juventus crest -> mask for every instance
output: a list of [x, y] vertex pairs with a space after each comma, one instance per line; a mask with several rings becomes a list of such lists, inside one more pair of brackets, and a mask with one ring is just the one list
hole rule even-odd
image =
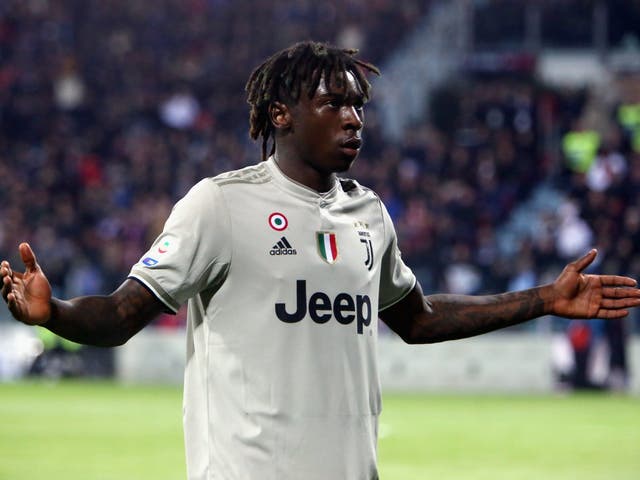
[[366, 255], [364, 263], [368, 271], [372, 269], [374, 262], [374, 252], [371, 239], [371, 234], [369, 230], [369, 226], [366, 222], [356, 221], [354, 224], [361, 243], [364, 245]]

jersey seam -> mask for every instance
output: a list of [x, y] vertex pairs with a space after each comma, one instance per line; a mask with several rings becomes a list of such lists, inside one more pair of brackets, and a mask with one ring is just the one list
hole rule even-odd
[[232, 184], [253, 184], [257, 185], [259, 184], [268, 183], [271, 179], [267, 176], [260, 176], [260, 177], [248, 179], [224, 179], [216, 180], [212, 179], [213, 183], [221, 187]]
[[382, 306], [379, 306], [378, 311], [381, 312], [391, 307], [396, 304], [402, 300], [414, 289], [417, 282], [417, 279], [414, 275], [413, 281], [410, 288], [409, 288], [395, 299]]
[[[222, 280], [220, 284], [222, 285], [228, 276], [229, 270], [232, 264], [234, 252], [232, 247], [233, 243], [233, 224], [232, 224], [229, 212], [228, 202], [225, 195], [223, 190], [219, 184], [218, 187], [222, 201], [224, 202], [224, 209], [226, 220], [228, 227], [229, 255], [227, 267], [224, 280]], [[214, 262], [212, 260], [211, 264]]]
[[377, 201], [383, 229], [383, 238], [387, 239], [386, 238], [386, 228], [387, 226], [385, 221], [384, 220], [384, 216], [382, 204], [382, 201], [378, 195], [373, 190], [367, 189], [364, 186], [363, 189], [368, 190], [374, 195]]
[[[200, 284], [204, 276], [208, 274], [207, 272], [211, 272], [212, 267], [216, 261], [216, 258], [214, 258], [207, 264], [207, 268], [202, 271], [198, 278], [196, 283]], [[227, 223], [229, 226], [228, 230], [232, 234], [231, 228], [231, 223], [228, 211], [227, 202], [225, 198], [221, 188], [220, 189], [220, 194], [224, 203], [224, 210], [226, 217]], [[233, 251], [231, 247], [229, 247], [229, 254], [228, 265], [230, 265], [232, 260]], [[213, 202], [211, 202], [215, 204], [215, 198], [212, 198]], [[199, 293], [203, 290], [201, 290], [197, 293]], [[214, 197], [213, 193], [211, 196]], [[218, 184], [218, 188], [220, 187]], [[233, 242], [229, 242], [230, 244]]]
[[[389, 308], [399, 302], [407, 296], [415, 287], [417, 283], [417, 277], [414, 275], [413, 281], [410, 288], [400, 294], [397, 298], [392, 300], [384, 305], [378, 307], [378, 312], [381, 312]], [[383, 232], [383, 237], [386, 238], [386, 230], [387, 226], [384, 220], [384, 216], [383, 205], [382, 201], [376, 192], [365, 187], [362, 187], [366, 190], [369, 190], [377, 199], [382, 222]]]
[[252, 184], [261, 184], [270, 181], [271, 176], [268, 170], [264, 166], [264, 164], [260, 164], [244, 169], [235, 171], [233, 175], [222, 175], [213, 177], [209, 177], [209, 180], [220, 186], [237, 183]]
[[127, 278], [138, 280], [153, 293], [155, 297], [171, 310], [174, 315], [178, 312], [180, 305], [173, 296], [169, 294], [163, 286], [153, 278], [149, 276], [142, 269], [137, 269], [137, 271], [131, 271]]
[[[224, 274], [225, 278], [220, 283], [221, 286], [228, 276], [233, 259], [233, 228], [229, 213], [228, 203], [221, 185], [215, 181], [213, 182], [219, 191], [221, 199], [224, 204], [225, 219], [228, 226], [227, 230], [228, 234], [227, 239], [229, 247], [229, 256], [226, 270]], [[212, 448], [213, 442], [211, 429], [207, 427], [207, 449], [208, 453], [207, 472], [207, 476], [211, 478], [213, 461], [212, 454], [213, 456]], [[211, 389], [209, 386], [210, 377], [207, 372], [205, 376], [206, 400], [207, 422], [211, 417], [210, 405], [211, 403]], [[209, 359], [210, 351], [209, 347], [210, 343], [209, 341], [210, 329], [206, 327], [205, 344], [206, 351], [205, 358], [206, 371], [208, 370], [210, 363]], [[208, 266], [208, 270], [213, 264], [215, 260], [212, 260]], [[246, 183], [244, 182], [229, 182], [232, 183]], [[212, 197], [216, 196], [212, 191]]]

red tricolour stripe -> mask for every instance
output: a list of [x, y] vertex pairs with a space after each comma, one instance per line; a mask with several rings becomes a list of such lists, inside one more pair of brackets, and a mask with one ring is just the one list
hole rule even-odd
[[330, 244], [331, 250], [332, 260], [335, 261], [337, 257], [337, 249], [336, 238], [335, 234], [329, 234]]

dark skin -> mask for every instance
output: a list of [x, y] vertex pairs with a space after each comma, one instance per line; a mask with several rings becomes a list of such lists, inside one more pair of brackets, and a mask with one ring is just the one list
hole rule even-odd
[[156, 297], [137, 281], [128, 279], [115, 291], [111, 295], [78, 297], [67, 301], [52, 298], [50, 285], [38, 263], [30, 246], [26, 242], [19, 245], [20, 254], [25, 267], [24, 272], [14, 272], [7, 260], [0, 263], [0, 275], [2, 279], [2, 294], [13, 316], [18, 320], [29, 325], [42, 325], [58, 335], [78, 343], [99, 346], [110, 347], [122, 345], [165, 310], [164, 306]]
[[[482, 296], [440, 294], [424, 296], [419, 283], [399, 302], [380, 313], [381, 319], [407, 343], [430, 343], [469, 337], [517, 324], [548, 314], [570, 318], [592, 318], [613, 319], [625, 317], [631, 308], [640, 305], [640, 292], [634, 279], [616, 275], [591, 275], [584, 272], [598, 254], [594, 249], [581, 258], [568, 264], [553, 283], [522, 291]], [[19, 248], [25, 271], [17, 273], [6, 260], [1, 262], [2, 295], [14, 317], [25, 324], [41, 325], [62, 336], [79, 343], [103, 346], [122, 345], [164, 310], [164, 305], [149, 291], [137, 281], [128, 279], [110, 295], [81, 297], [66, 301], [52, 298], [50, 286], [29, 245], [23, 242]], [[364, 121], [362, 93], [353, 76], [348, 73], [346, 86], [341, 89], [321, 82], [312, 99], [303, 94], [298, 102], [274, 102], [270, 109], [271, 120], [276, 130], [276, 162], [288, 177], [319, 192], [329, 191], [336, 183], [336, 173], [346, 171], [356, 159], [359, 152]]]

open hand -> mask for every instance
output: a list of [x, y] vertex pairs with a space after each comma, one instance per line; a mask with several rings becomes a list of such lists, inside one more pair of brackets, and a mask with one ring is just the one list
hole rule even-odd
[[1, 261], [0, 266], [0, 276], [2, 283], [1, 295], [7, 303], [9, 310], [16, 319], [26, 324], [33, 325], [42, 325], [49, 319], [51, 312], [51, 288], [47, 279], [36, 260], [35, 255], [28, 243], [21, 243], [19, 248], [20, 255], [25, 267], [24, 273], [13, 271], [8, 261]]
[[593, 249], [584, 256], [566, 266], [552, 285], [555, 295], [553, 306], [553, 314], [569, 318], [594, 318], [611, 319], [624, 317], [629, 314], [628, 309], [640, 305], [640, 291], [635, 280], [629, 277], [613, 275], [595, 275], [582, 273], [596, 258], [597, 251]]

